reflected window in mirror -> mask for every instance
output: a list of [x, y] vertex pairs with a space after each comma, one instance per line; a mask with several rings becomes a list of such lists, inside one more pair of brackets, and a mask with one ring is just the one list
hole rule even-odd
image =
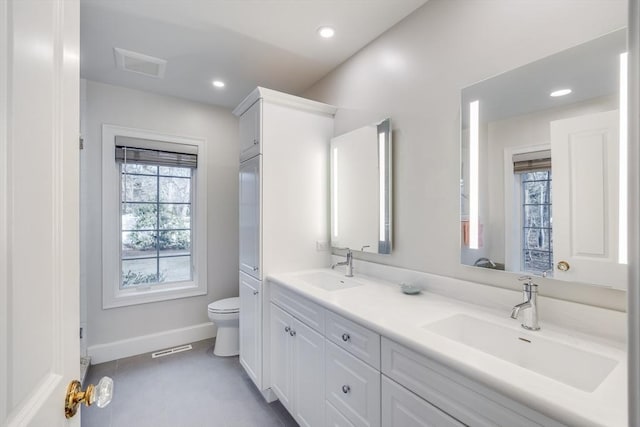
[[467, 265], [535, 275], [550, 275], [557, 279], [625, 289], [627, 285], [626, 272], [627, 219], [626, 214], [627, 173], [626, 168], [626, 29], [621, 29], [462, 89], [460, 202], [461, 206], [461, 262]]

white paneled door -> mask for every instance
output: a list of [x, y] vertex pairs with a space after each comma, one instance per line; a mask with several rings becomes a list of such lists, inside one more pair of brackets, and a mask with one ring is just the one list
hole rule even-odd
[[65, 391], [70, 381], [79, 377], [78, 215], [79, 177], [78, 131], [79, 113], [79, 0], [2, 0], [0, 4], [0, 426], [80, 426], [79, 415], [67, 421], [64, 412]]
[[619, 260], [619, 181], [619, 113], [615, 110], [551, 122], [552, 169], [553, 179], [552, 189], [553, 225], [554, 277], [577, 282], [591, 283], [623, 288], [627, 281], [627, 268]]

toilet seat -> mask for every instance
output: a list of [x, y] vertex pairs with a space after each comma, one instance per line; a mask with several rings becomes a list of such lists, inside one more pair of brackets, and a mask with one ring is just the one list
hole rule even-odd
[[213, 302], [208, 305], [208, 311], [211, 313], [230, 314], [239, 312], [239, 297], [233, 297], [220, 300]]

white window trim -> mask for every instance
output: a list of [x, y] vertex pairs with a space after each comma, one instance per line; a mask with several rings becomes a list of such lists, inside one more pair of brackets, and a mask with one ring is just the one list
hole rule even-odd
[[537, 145], [518, 147], [506, 147], [504, 150], [504, 164], [503, 168], [504, 174], [504, 207], [505, 229], [505, 271], [511, 271], [522, 272], [522, 220], [520, 213], [521, 197], [521, 178], [516, 176], [513, 171], [513, 156], [517, 154], [522, 154], [531, 152], [542, 151], [551, 149], [551, 145], [547, 143]]
[[[161, 134], [153, 131], [103, 124], [102, 129], [102, 289], [103, 293], [102, 308], [106, 309], [202, 295], [207, 294], [207, 220], [207, 180], [206, 139]], [[192, 281], [178, 282], [156, 285], [141, 289], [120, 289], [120, 174], [119, 166], [114, 157], [116, 135], [155, 140], [177, 144], [194, 145], [198, 147], [198, 166], [195, 171], [192, 207], [192, 222], [197, 233], [192, 233], [192, 253], [194, 270]]]

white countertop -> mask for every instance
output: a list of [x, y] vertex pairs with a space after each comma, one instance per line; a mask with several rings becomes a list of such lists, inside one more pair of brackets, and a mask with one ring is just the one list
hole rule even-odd
[[[300, 276], [312, 271], [270, 275], [267, 280], [285, 287], [313, 301], [382, 335], [430, 358], [500, 393], [545, 415], [568, 425], [591, 426], [627, 426], [627, 374], [625, 345], [621, 343], [579, 333], [545, 322], [544, 318], [540, 319], [541, 331], [530, 332], [520, 328], [520, 322], [509, 318], [510, 313], [461, 301], [431, 292], [423, 292], [418, 295], [404, 295], [397, 285], [390, 282], [362, 275], [353, 278], [364, 285], [336, 291], [327, 291], [300, 280]], [[585, 392], [424, 329], [424, 325], [450, 317], [457, 314], [465, 314], [520, 330], [523, 336], [531, 335], [563, 343], [617, 360], [618, 364], [605, 380], [592, 392]], [[325, 269], [320, 271], [342, 277], [339, 273]]]

